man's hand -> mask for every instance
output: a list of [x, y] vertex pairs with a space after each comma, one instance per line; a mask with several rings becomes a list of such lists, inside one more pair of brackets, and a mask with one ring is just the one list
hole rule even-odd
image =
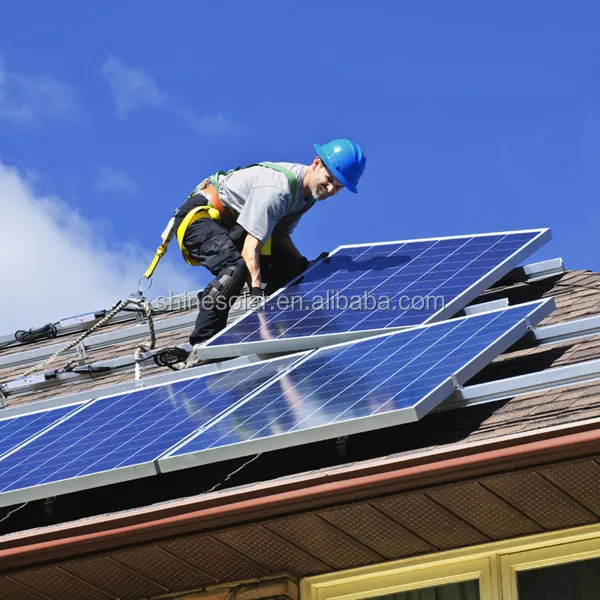
[[246, 264], [249, 275], [249, 286], [251, 289], [256, 288], [261, 288], [260, 251], [262, 247], [262, 242], [250, 234], [247, 234], [245, 239], [243, 248], [241, 254]]
[[259, 308], [263, 303], [265, 296], [264, 290], [262, 288], [252, 287], [250, 290], [249, 308], [254, 309]]
[[323, 262], [328, 262], [329, 260], [329, 252], [325, 251], [319, 255], [319, 256], [312, 260], [308, 263], [309, 266], [314, 264], [321, 260], [325, 261]]

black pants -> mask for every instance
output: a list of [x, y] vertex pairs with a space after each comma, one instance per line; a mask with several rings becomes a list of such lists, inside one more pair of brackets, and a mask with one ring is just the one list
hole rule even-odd
[[[189, 226], [184, 237], [184, 244], [191, 256], [218, 278], [222, 272], [233, 267], [245, 266], [241, 253], [246, 234], [242, 227], [236, 224], [230, 231], [219, 221], [206, 218], [197, 220]], [[243, 278], [222, 296], [223, 303], [203, 303], [203, 298], [210, 292], [210, 285], [199, 294], [200, 306], [194, 329], [190, 337], [190, 344], [199, 344], [211, 338], [226, 326], [231, 300], [239, 295], [245, 282]], [[305, 262], [282, 252], [275, 245], [273, 260], [269, 265], [261, 259], [261, 275], [267, 275], [267, 293], [271, 294], [305, 269]]]

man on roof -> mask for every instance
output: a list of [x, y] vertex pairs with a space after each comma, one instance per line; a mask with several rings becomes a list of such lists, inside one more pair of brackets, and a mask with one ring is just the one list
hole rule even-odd
[[[215, 278], [199, 296], [200, 308], [190, 342], [193, 346], [205, 342], [225, 327], [230, 307], [247, 281], [252, 296], [261, 297], [274, 291], [305, 270], [309, 263], [294, 244], [290, 235], [303, 215], [317, 202], [332, 197], [344, 188], [357, 194], [357, 185], [365, 169], [366, 158], [359, 145], [347, 139], [336, 139], [324, 145], [314, 144], [317, 155], [310, 165], [283, 162], [258, 164], [228, 172], [220, 172], [202, 182], [175, 213], [162, 239], [176, 235], [185, 260], [190, 264], [206, 267]], [[264, 273], [266, 261], [260, 258], [271, 255], [268, 282]]]

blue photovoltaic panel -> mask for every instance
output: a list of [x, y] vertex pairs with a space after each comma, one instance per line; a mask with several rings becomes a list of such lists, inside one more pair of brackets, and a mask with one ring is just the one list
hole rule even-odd
[[[533, 325], [554, 309], [553, 300], [547, 300], [388, 334], [317, 351], [282, 375], [257, 394], [241, 404], [233, 411], [187, 442], [159, 462], [162, 469], [167, 471], [181, 466], [167, 466], [179, 456], [217, 449], [221, 458], [292, 445], [292, 434], [300, 432], [295, 443], [324, 439], [418, 419], [453, 392], [452, 378], [461, 385], [527, 331], [526, 318]], [[248, 449], [248, 442], [262, 441]], [[238, 450], [228, 448], [238, 444]]]
[[298, 355], [275, 361], [254, 364], [249, 366], [96, 400], [88, 404], [64, 423], [58, 425], [24, 447], [0, 461], [0, 492], [6, 492], [150, 462], [179, 442], [274, 376], [282, 369], [298, 359]]
[[32, 412], [0, 420], [0, 457], [6, 453], [60, 420], [75, 409], [74, 405], [70, 405], [39, 412]]
[[273, 296], [260, 310], [249, 313], [223, 331], [206, 344], [207, 348], [273, 339], [294, 338], [336, 333], [418, 325], [450, 317], [549, 239], [549, 230], [528, 231], [345, 247], [332, 254], [328, 261], [318, 264], [298, 281]]

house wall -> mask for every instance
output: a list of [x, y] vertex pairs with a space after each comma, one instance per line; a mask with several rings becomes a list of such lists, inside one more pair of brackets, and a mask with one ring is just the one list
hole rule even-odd
[[212, 587], [201, 591], [165, 597], [180, 600], [299, 600], [299, 582], [295, 576], [288, 574], [270, 576], [256, 580]]

